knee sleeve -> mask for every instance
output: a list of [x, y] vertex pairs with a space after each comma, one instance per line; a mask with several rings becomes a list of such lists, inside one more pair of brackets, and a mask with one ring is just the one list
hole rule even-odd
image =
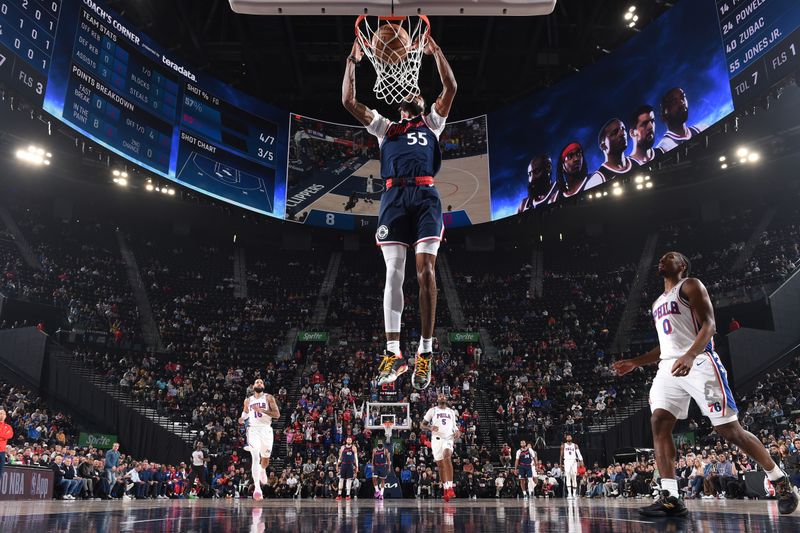
[[437, 239], [430, 239], [432, 240], [423, 241], [416, 244], [415, 249], [416, 254], [424, 253], [436, 256], [441, 243], [441, 241]]
[[403, 290], [407, 250], [405, 246], [397, 245], [383, 245], [381, 249], [386, 267], [386, 279], [384, 293], [384, 308], [385, 332], [399, 333], [401, 329], [401, 321], [404, 303]]

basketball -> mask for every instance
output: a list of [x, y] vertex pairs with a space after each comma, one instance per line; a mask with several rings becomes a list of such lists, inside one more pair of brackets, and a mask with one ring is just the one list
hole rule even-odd
[[402, 26], [395, 24], [388, 23], [381, 26], [373, 36], [372, 41], [376, 59], [384, 63], [394, 64], [404, 60], [408, 52], [411, 42], [410, 38], [406, 30]]

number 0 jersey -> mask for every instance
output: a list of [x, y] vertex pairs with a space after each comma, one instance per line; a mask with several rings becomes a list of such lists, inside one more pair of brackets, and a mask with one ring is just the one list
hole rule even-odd
[[440, 116], [433, 107], [430, 113], [393, 123], [373, 110], [373, 119], [366, 131], [378, 137], [381, 153], [381, 177], [385, 179], [392, 178], [413, 178], [423, 176], [436, 176], [441, 166], [441, 155], [439, 143], [439, 137], [445, 126], [446, 117]]
[[248, 398], [248, 408], [249, 406], [248, 421], [249, 427], [271, 427], [272, 418], [265, 414], [256, 412], [252, 407], [257, 406], [265, 410], [268, 410], [267, 398], [266, 394], [262, 394], [260, 399], [253, 395]]
[[[659, 359], [676, 359], [684, 355], [692, 346], [700, 329], [700, 325], [689, 303], [680, 293], [680, 289], [686, 278], [680, 281], [671, 289], [659, 297], [652, 306], [652, 314], [659, 339], [661, 353]], [[714, 351], [713, 337], [704, 350], [710, 353]]]

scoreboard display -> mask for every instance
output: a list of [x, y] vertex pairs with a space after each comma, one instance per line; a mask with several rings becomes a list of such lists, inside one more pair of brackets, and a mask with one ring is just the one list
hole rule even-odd
[[734, 105], [741, 105], [766, 92], [773, 85], [791, 73], [800, 66], [800, 3], [796, 0], [716, 0], [716, 6], [731, 84]]
[[242, 93], [214, 78], [195, 71], [192, 66], [166, 53], [161, 47], [95, 0], [78, 0], [59, 5], [58, 33], [50, 47], [56, 49], [42, 74], [47, 73], [43, 105], [46, 111], [107, 148], [154, 173], [214, 197], [257, 212], [282, 218], [285, 210], [285, 184], [288, 124], [288, 113]]
[[62, 0], [0, 0], [0, 79], [6, 80], [10, 86], [25, 96], [34, 104], [41, 105], [44, 97], [60, 16]]
[[[43, 110], [106, 149], [157, 175], [212, 197], [269, 216], [323, 226], [363, 232], [375, 226], [374, 205], [383, 190], [373, 190], [366, 177], [376, 171], [379, 147], [344, 136], [328, 136], [337, 150], [323, 150], [324, 161], [316, 161], [316, 152], [304, 152], [303, 138], [290, 137], [290, 113], [237, 90], [174, 55], [110, 9], [103, 0], [0, 0], [0, 86]], [[665, 88], [657, 84], [645, 87], [642, 72], [657, 64], [663, 70], [651, 78], [692, 93], [691, 123], [707, 128], [739, 106], [747, 105], [800, 67], [800, 0], [682, 0], [642, 32], [661, 37], [660, 46], [651, 55], [631, 51], [635, 37], [611, 55], [621, 73], [607, 78], [604, 70], [589, 82], [601, 93], [655, 102]], [[529, 104], [523, 98], [492, 114], [481, 131], [455, 129], [444, 137], [442, 148], [451, 152], [455, 174], [476, 178], [481, 194], [488, 193], [488, 221], [516, 214], [527, 185], [524, 172], [530, 158], [530, 128], [522, 123], [517, 108], [534, 117], [555, 109], [559, 120], [548, 121], [556, 128], [561, 123], [592, 129], [607, 120], [600, 106], [590, 106], [595, 111], [567, 118], [564, 101], [574, 101], [573, 87], [583, 99], [585, 79], [577, 75], [536, 96]], [[557, 151], [550, 143], [560, 136], [575, 137], [575, 132], [548, 130], [535, 149]], [[449, 220], [457, 215], [464, 201], [457, 185], [447, 198]], [[594, 167], [601, 163], [602, 153], [585, 150]], [[308, 182], [288, 184], [290, 168]], [[665, 43], [674, 48], [666, 59], [659, 53]], [[485, 139], [484, 151], [475, 152], [476, 140]], [[329, 196], [306, 209], [323, 192]], [[626, 77], [630, 71], [639, 73], [638, 80]], [[524, 133], [510, 134], [516, 126], [524, 128]], [[526, 148], [513, 144], [526, 137]], [[478, 123], [477, 117], [462, 122]]]

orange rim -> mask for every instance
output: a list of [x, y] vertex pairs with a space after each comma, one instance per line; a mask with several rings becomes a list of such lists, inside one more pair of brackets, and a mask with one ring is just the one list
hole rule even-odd
[[[359, 15], [356, 20], [354, 27], [356, 37], [362, 45], [372, 49], [372, 43], [367, 40], [359, 29], [360, 24], [370, 15]], [[424, 35], [427, 37], [430, 33], [430, 22], [427, 16], [419, 14], [421, 15], [411, 15], [416, 16], [425, 23]], [[378, 21], [402, 21], [408, 18], [404, 16], [378, 16]]]

